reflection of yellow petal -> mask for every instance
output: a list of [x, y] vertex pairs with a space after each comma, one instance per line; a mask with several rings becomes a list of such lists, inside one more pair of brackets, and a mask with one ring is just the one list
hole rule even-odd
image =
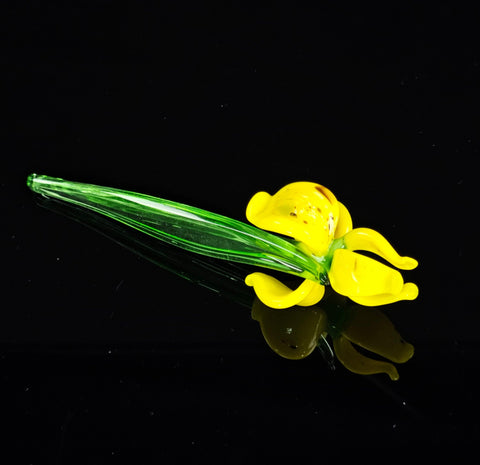
[[316, 304], [323, 297], [325, 290], [324, 286], [310, 280], [305, 279], [294, 291], [273, 277], [263, 273], [256, 272], [246, 276], [245, 283], [249, 286], [253, 286], [258, 298], [266, 305], [273, 308], [287, 308], [295, 305], [308, 306]]
[[341, 363], [349, 370], [358, 374], [367, 375], [381, 373], [386, 373], [393, 380], [398, 380], [399, 378], [398, 372], [393, 364], [387, 362], [375, 360], [364, 356], [355, 350], [351, 343], [350, 343], [345, 337], [341, 336], [334, 339], [333, 343], [336, 356]]
[[349, 320], [345, 328], [342, 329], [342, 335], [350, 341], [358, 345], [363, 348], [397, 363], [403, 363], [409, 360], [413, 355], [414, 351], [414, 347], [403, 339], [387, 316], [381, 310], [374, 308], [368, 308], [357, 307], [351, 311]]
[[269, 346], [278, 354], [286, 359], [296, 360], [304, 358], [313, 352], [322, 333], [326, 330], [327, 324], [327, 318], [325, 312], [318, 307], [313, 307], [303, 308], [297, 307], [285, 309], [274, 309], [266, 306], [259, 299], [255, 299], [252, 309], [252, 318], [259, 322], [264, 337]]

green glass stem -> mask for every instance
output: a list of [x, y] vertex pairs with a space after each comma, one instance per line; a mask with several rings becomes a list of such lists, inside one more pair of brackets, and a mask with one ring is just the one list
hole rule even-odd
[[292, 274], [324, 284], [328, 282], [326, 270], [321, 261], [297, 246], [295, 242], [277, 236], [242, 222], [194, 207], [151, 196], [118, 189], [70, 181], [43, 175], [30, 174], [27, 180], [28, 187], [36, 193], [82, 207], [101, 214], [141, 231], [160, 240], [192, 252], [226, 260], [260, 266]]

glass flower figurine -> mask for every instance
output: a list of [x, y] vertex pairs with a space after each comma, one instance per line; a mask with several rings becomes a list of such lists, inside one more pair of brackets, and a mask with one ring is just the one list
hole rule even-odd
[[132, 228], [128, 222], [118, 221], [91, 208], [84, 208], [83, 203], [63, 201], [63, 195], [54, 196], [40, 195], [35, 199], [39, 205], [93, 229], [123, 247], [163, 269], [200, 286], [205, 287], [230, 300], [251, 310], [251, 317], [258, 322], [266, 342], [278, 355], [288, 359], [298, 360], [308, 356], [317, 348], [330, 368], [334, 370], [337, 360], [351, 372], [364, 375], [386, 373], [393, 380], [399, 379], [398, 372], [394, 364], [407, 362], [413, 355], [413, 346], [404, 340], [387, 317], [380, 309], [364, 307], [335, 292], [330, 288], [325, 289], [325, 295], [319, 304], [306, 307], [294, 306], [283, 309], [269, 307], [253, 296], [248, 287], [242, 284], [249, 269], [227, 260], [216, 260], [204, 254], [200, 257], [185, 250], [169, 245], [167, 241], [158, 241], [155, 235], [143, 234], [141, 228]]
[[[298, 182], [287, 185], [272, 196], [263, 191], [254, 195], [247, 207], [247, 218], [254, 226], [191, 206], [129, 191], [64, 180], [43, 175], [30, 174], [27, 179], [28, 187], [41, 195], [93, 211], [143, 232], [157, 239], [190, 251], [216, 258], [254, 265], [299, 276], [305, 280], [295, 289], [291, 289], [275, 278], [265, 273], [253, 272], [246, 277], [246, 284], [253, 287], [259, 299], [270, 308], [287, 308], [295, 305], [312, 306], [322, 299], [326, 285], [330, 284], [335, 291], [362, 305], [373, 306], [387, 304], [401, 300], [414, 300], [418, 294], [418, 287], [412, 283], [404, 283], [402, 276], [398, 271], [363, 255], [357, 254], [354, 250], [363, 250], [375, 253], [399, 269], [409, 270], [418, 266], [415, 259], [399, 256], [387, 240], [376, 231], [365, 228], [352, 229], [352, 221], [348, 211], [329, 190], [318, 184], [307, 182]], [[273, 232], [289, 237], [279, 237]]]
[[273, 277], [259, 272], [250, 274], [246, 280], [247, 284], [253, 286], [260, 300], [270, 307], [285, 308], [295, 305], [307, 306], [317, 303], [323, 296], [325, 291], [324, 284], [330, 284], [335, 291], [362, 305], [371, 306], [383, 305], [402, 300], [414, 300], [418, 295], [418, 287], [412, 283], [404, 283], [402, 276], [399, 272], [373, 259], [354, 252], [356, 250], [364, 250], [378, 255], [396, 267], [405, 270], [412, 270], [419, 264], [413, 258], [400, 256], [385, 238], [377, 232], [368, 228], [360, 228], [352, 229], [352, 219], [346, 207], [338, 201], [331, 191], [321, 185], [309, 182], [297, 182], [285, 186], [272, 196], [265, 192], [258, 192], [249, 202], [246, 213], [248, 220], [260, 228], [285, 235], [295, 239], [297, 246], [319, 262], [323, 269], [320, 280], [315, 281], [307, 278], [297, 289], [292, 290]]

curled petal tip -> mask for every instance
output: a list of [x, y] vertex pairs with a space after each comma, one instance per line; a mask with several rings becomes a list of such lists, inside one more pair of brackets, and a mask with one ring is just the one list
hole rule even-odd
[[412, 270], [416, 268], [418, 265], [418, 261], [410, 257], [403, 257], [401, 262], [401, 266], [398, 267], [401, 269], [408, 270]]
[[255, 272], [250, 274], [245, 278], [245, 282], [248, 286], [253, 287], [260, 301], [269, 307], [273, 308], [282, 309], [291, 307], [295, 305], [306, 306], [310, 306], [316, 304], [323, 297], [325, 290], [323, 286], [313, 281], [306, 279], [295, 289], [293, 290], [271, 276], [260, 272]]
[[402, 300], [414, 300], [418, 297], [419, 293], [419, 290], [417, 285], [409, 282], [404, 284], [401, 294], [402, 296]]
[[386, 372], [392, 381], [398, 381], [399, 379], [399, 375], [397, 369], [392, 365], [390, 365], [390, 369], [387, 371]]
[[399, 375], [395, 366], [391, 363], [384, 361], [369, 358], [357, 351], [349, 340], [343, 336], [341, 336], [333, 341], [336, 356], [341, 363], [351, 372], [363, 375], [369, 375], [383, 373], [387, 374], [394, 381], [399, 379]]
[[256, 224], [259, 215], [265, 208], [272, 196], [266, 192], [262, 191], [257, 193], [252, 197], [247, 206], [246, 213], [247, 218], [252, 224]]

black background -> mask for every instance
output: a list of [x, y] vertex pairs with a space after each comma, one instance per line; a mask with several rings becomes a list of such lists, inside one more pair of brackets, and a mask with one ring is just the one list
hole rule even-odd
[[[480, 435], [478, 415], [479, 315], [473, 289], [475, 274], [464, 269], [473, 259], [476, 210], [474, 182], [478, 153], [479, 63], [477, 12], [448, 6], [366, 8], [362, 5], [306, 7], [283, 4], [251, 8], [240, 2], [218, 8], [199, 2], [134, 2], [126, 7], [99, 0], [62, 6], [49, 2], [34, 2], [6, 7], [2, 81], [5, 94], [1, 180], [3, 269], [0, 320], [0, 380], [3, 393], [1, 418], [10, 434], [2, 436], [4, 463], [284, 463], [319, 460], [386, 462], [447, 457], [463, 462]], [[243, 220], [248, 198], [261, 189], [272, 193], [290, 181], [307, 180], [325, 184], [349, 208], [355, 225], [379, 230], [404, 254], [417, 258], [421, 266], [405, 275], [421, 287], [417, 301], [397, 303], [385, 309], [403, 336], [417, 348], [413, 360], [399, 367], [400, 381], [391, 383], [386, 376], [360, 377], [339, 366], [331, 372], [317, 352], [297, 363], [279, 358], [265, 343], [259, 327], [244, 306], [166, 272], [77, 223], [39, 207], [24, 183], [31, 172], [132, 190], [187, 203]]]

